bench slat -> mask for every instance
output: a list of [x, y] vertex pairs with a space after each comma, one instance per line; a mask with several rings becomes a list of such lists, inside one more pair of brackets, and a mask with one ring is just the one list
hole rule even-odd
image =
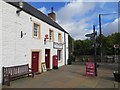
[[[7, 85], [10, 85], [10, 82], [13, 78], [17, 78], [24, 75], [28, 75], [29, 76], [29, 74], [32, 74], [32, 77], [34, 77], [34, 72], [31, 70], [31, 71], [29, 71], [29, 65], [27, 64], [26, 65], [12, 66], [12, 67], [3, 67], [3, 86], [7, 82]], [[8, 80], [7, 79], [8, 79]], [[7, 81], [6, 81], [7, 80]]]

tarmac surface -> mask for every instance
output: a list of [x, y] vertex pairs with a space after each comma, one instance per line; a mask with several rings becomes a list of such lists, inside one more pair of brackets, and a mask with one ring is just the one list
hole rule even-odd
[[113, 73], [114, 70], [112, 69], [105, 68], [99, 67], [98, 70], [98, 75], [97, 77], [93, 76], [88, 76], [84, 75], [86, 74], [86, 66], [83, 64], [78, 63], [76, 64], [75, 62], [75, 64], [63, 66], [61, 67], [57, 70], [51, 70], [37, 75], [36, 74], [34, 78], [28, 77], [23, 78], [13, 81], [11, 81], [11, 85], [9, 86], [5, 86], [7, 85], [2, 86], [2, 88], [118, 88], [120, 85], [119, 83], [114, 81], [114, 77], [112, 73]]

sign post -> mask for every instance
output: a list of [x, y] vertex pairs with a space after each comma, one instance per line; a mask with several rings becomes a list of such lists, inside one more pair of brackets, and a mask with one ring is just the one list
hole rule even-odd
[[[86, 37], [90, 37], [93, 40], [93, 44], [94, 44], [94, 65], [91, 66], [94, 66], [94, 74], [95, 74], [95, 76], [97, 76], [97, 60], [96, 60], [96, 35], [97, 35], [97, 32], [95, 31], [95, 25], [93, 25], [93, 33], [90, 34], [87, 34], [85, 35]], [[87, 67], [87, 65], [86, 66]], [[87, 70], [87, 69], [86, 70]], [[87, 71], [86, 72], [87, 72]]]

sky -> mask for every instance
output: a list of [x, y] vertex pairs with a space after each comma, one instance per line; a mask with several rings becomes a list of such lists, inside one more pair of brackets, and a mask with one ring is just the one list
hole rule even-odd
[[[93, 32], [93, 25], [97, 26], [96, 27], [96, 30], [99, 36], [99, 20], [98, 18], [99, 14], [109, 14], [110, 15], [102, 15], [102, 31], [103, 35], [107, 36], [113, 33], [118, 32], [118, 22], [120, 19], [118, 17], [118, 2], [79, 2], [76, 0], [72, 2], [29, 2], [29, 4], [30, 4], [34, 7], [42, 12], [47, 15], [47, 14], [51, 12], [51, 7], [53, 7], [56, 14], [56, 18], [57, 18], [56, 22], [60, 24], [75, 40], [81, 39], [82, 40], [86, 39], [85, 35]], [[111, 14], [108, 13], [113, 13]]]

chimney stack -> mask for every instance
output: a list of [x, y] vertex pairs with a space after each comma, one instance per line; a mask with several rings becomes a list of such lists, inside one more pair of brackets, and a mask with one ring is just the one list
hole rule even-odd
[[51, 9], [51, 13], [48, 13], [48, 17], [49, 17], [54, 21], [56, 21], [56, 15], [53, 10], [53, 6]]

